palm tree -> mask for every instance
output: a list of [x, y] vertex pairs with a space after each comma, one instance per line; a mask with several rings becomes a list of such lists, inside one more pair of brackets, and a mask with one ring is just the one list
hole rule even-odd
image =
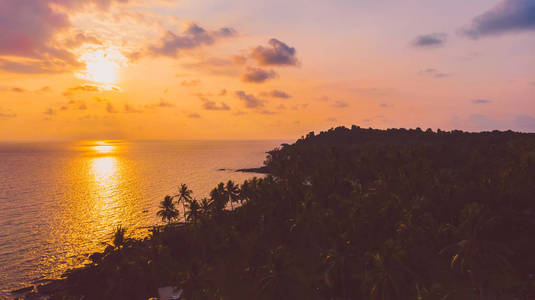
[[214, 202], [207, 198], [203, 198], [200, 203], [200, 210], [202, 214], [209, 214], [209, 213], [211, 210]]
[[178, 210], [175, 207], [175, 205], [173, 201], [173, 197], [166, 195], [164, 199], [160, 204], [160, 209], [157, 213], [157, 215], [161, 217], [162, 221], [167, 220], [168, 224], [172, 221], [172, 220], [177, 218], [179, 214]]
[[239, 195], [239, 186], [235, 184], [234, 183], [232, 180], [229, 180], [226, 185], [225, 189], [227, 196], [228, 200], [231, 204], [231, 208], [233, 211], [233, 203], [238, 201]]
[[187, 200], [185, 204], [184, 204], [188, 209], [189, 210], [185, 213], [184, 218], [188, 221], [192, 221], [195, 225], [197, 222], [198, 218], [200, 214], [200, 206], [199, 202], [195, 199], [191, 200]]
[[183, 202], [183, 206], [184, 214], [185, 216], [185, 210], [184, 203], [185, 205], [186, 201], [190, 201], [192, 198], [191, 196], [193, 192], [194, 191], [190, 190], [186, 184], [181, 184], [178, 194], [173, 197], [178, 197], [177, 204], [180, 204], [181, 200]]
[[229, 200], [225, 187], [224, 183], [220, 182], [219, 185], [210, 192], [210, 196], [212, 201], [212, 206], [214, 210], [217, 214], [224, 210]]
[[113, 245], [116, 248], [118, 248], [125, 244], [126, 239], [125, 236], [126, 232], [126, 228], [125, 228], [120, 225], [119, 225], [116, 230], [114, 234]]
[[239, 197], [240, 204], [242, 204], [244, 200], [248, 200], [250, 196], [251, 192], [251, 190], [249, 182], [246, 180], [241, 186], [240, 188]]

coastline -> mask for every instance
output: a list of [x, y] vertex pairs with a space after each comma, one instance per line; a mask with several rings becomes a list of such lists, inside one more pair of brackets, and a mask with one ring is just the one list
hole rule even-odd
[[[43, 297], [66, 288], [67, 286], [63, 280], [64, 276], [58, 278], [48, 279], [44, 280], [38, 284], [27, 286], [13, 290], [8, 292], [10, 296], [15, 298], [32, 296], [30, 297]], [[218, 169], [218, 171], [232, 171], [242, 173], [250, 173], [263, 174], [265, 175], [270, 174], [269, 168], [265, 166], [260, 167], [250, 168], [235, 169], [235, 170], [223, 168]], [[72, 270], [79, 269], [76, 268]]]
[[230, 171], [244, 173], [250, 173], [265, 174], [269, 174], [271, 173], [268, 167], [264, 166], [260, 167], [250, 168], [234, 169], [236, 170], [231, 169], [223, 168], [218, 169], [218, 171]]
[[264, 166], [260, 167], [254, 168], [249, 168], [239, 169], [235, 170], [235, 172], [252, 173], [266, 174], [270, 174], [271, 173], [268, 167]]

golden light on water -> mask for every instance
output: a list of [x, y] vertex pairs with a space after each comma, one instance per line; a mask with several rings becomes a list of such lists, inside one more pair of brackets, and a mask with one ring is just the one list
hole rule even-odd
[[113, 186], [112, 180], [117, 171], [117, 158], [109, 156], [111, 157], [104, 157], [94, 158], [91, 163], [91, 175], [96, 183], [102, 187], [105, 188]]
[[92, 191], [92, 195], [91, 199], [93, 208], [91, 212], [94, 228], [101, 231], [106, 229], [111, 230], [119, 221], [120, 213], [117, 211], [123, 209], [124, 204], [120, 197], [116, 194], [120, 187], [122, 176], [117, 158], [112, 156], [98, 157], [92, 159], [90, 165], [90, 171], [91, 183], [90, 188]]
[[92, 208], [88, 211], [88, 219], [91, 225], [91, 231], [96, 234], [94, 238], [98, 236], [102, 239], [102, 235], [110, 233], [117, 225], [122, 223], [125, 219], [125, 212], [132, 210], [129, 202], [124, 197], [125, 191], [127, 191], [125, 184], [127, 174], [125, 174], [124, 163], [121, 158], [115, 155], [120, 147], [118, 143], [113, 143], [106, 141], [98, 141], [89, 148], [97, 155], [89, 159], [87, 173], [89, 194], [87, 205]]
[[94, 141], [88, 143], [89, 157], [87, 168], [88, 196], [86, 205], [92, 208], [87, 211], [91, 226], [91, 231], [96, 234], [95, 239], [98, 236], [112, 231], [114, 227], [121, 223], [125, 218], [125, 212], [130, 210], [129, 204], [124, 197], [124, 194], [127, 189], [125, 186], [126, 176], [124, 166], [124, 162], [118, 154], [123, 143], [119, 141]]

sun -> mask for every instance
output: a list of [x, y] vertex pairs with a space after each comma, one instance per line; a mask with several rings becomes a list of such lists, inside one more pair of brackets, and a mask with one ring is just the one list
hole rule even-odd
[[116, 146], [113, 145], [106, 141], [96, 141], [94, 145], [91, 146], [91, 149], [97, 153], [100, 154], [108, 154], [112, 153], [116, 150]]
[[110, 85], [116, 83], [118, 79], [118, 74], [121, 67], [125, 65], [126, 60], [122, 54], [115, 48], [107, 48], [103, 49], [88, 49], [82, 53], [79, 59], [82, 62], [86, 64], [86, 69], [76, 75], [80, 78], [88, 80], [99, 84]]

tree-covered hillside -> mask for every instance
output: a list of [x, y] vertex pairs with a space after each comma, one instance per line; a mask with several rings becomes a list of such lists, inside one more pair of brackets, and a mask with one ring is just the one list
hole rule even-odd
[[[340, 127], [316, 135], [312, 133], [294, 143], [269, 152], [265, 164], [271, 175], [249, 180], [240, 185], [230, 183], [218, 185], [207, 199], [193, 199], [186, 186], [182, 186], [178, 195], [163, 199], [160, 215], [167, 225], [152, 228], [150, 235], [143, 240], [129, 239], [122, 229], [118, 230], [113, 244], [102, 253], [93, 254], [88, 267], [70, 272], [64, 280], [40, 287], [40, 291], [60, 299], [83, 295], [88, 299], [146, 299], [157, 294], [157, 288], [169, 285], [184, 289], [185, 299], [528, 299], [533, 299], [535, 288], [535, 144], [535, 135], [510, 132], [471, 133], [396, 129], [388, 130], [363, 129], [354, 126], [350, 129]], [[186, 203], [185, 223], [178, 222], [176, 203]]]

